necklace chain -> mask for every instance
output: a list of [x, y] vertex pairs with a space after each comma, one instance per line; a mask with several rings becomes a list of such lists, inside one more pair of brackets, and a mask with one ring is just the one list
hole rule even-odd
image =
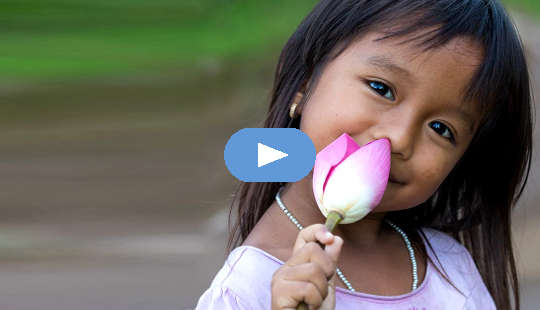
[[[416, 290], [418, 282], [417, 265], [413, 248], [405, 232], [395, 224], [389, 220], [385, 218], [385, 222], [389, 224], [393, 229], [399, 233], [402, 237], [408, 250], [412, 265], [412, 290]], [[281, 187], [275, 197], [275, 198], [279, 206], [291, 221], [292, 223], [296, 225], [299, 230], [301, 230], [304, 228], [285, 206], [281, 200], [280, 193], [282, 189]], [[347, 287], [350, 291], [355, 292], [355, 290], [339, 268], [336, 268], [336, 272], [339, 277], [342, 281]]]

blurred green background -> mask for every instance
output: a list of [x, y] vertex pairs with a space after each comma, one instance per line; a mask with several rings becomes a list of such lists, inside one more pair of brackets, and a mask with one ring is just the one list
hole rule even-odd
[[[288, 37], [317, 1], [303, 0], [246, 1], [238, 0], [119, 0], [115, 1], [93, 0], [5, 0], [0, 2], [0, 172], [0, 309], [94, 309], [99, 308], [130, 309], [185, 309], [194, 307], [197, 299], [224, 261], [228, 205], [237, 182], [228, 174], [223, 161], [223, 148], [230, 135], [240, 128], [260, 125], [267, 109], [274, 69], [280, 50]], [[535, 163], [527, 192], [515, 217], [520, 272], [523, 279], [524, 309], [538, 309], [540, 301], [532, 292], [540, 290], [540, 246], [524, 242], [540, 234], [540, 212], [534, 204], [540, 197], [531, 188], [538, 188], [538, 158], [535, 154]], [[532, 76], [538, 76], [540, 41], [540, 4], [536, 1], [509, 0], [505, 2], [510, 8], [529, 52]], [[540, 89], [538, 81], [534, 79], [535, 92]], [[540, 141], [537, 129], [535, 141]]]
[[[33, 81], [98, 78], [104, 76], [124, 76], [162, 72], [172, 72], [188, 68], [208, 58], [228, 59], [239, 58], [254, 54], [264, 54], [278, 48], [316, 1], [300, 0], [249, 1], [237, 0], [156, 0], [152, 1], [136, 0], [103, 1], [71, 0], [67, 1], [53, 0], [4, 0], [0, 13], [0, 20], [3, 30], [1, 34], [3, 45], [1, 53], [2, 78], [7, 81]], [[506, 0], [511, 6], [536, 16], [540, 13], [540, 2], [533, 0]]]
[[129, 75], [160, 71], [174, 71], [211, 57], [226, 58], [264, 52], [269, 47], [276, 47], [298, 22], [301, 15], [309, 9], [314, 1], [287, 1], [279, 0], [270, 2], [205, 0], [177, 1], [168, 0], [92, 1], [75, 0], [67, 1], [22, 1], [3, 1], [0, 17], [4, 30], [2, 35], [3, 45], [1, 63], [6, 79], [36, 79], [34, 80], [96, 77], [106, 75]]

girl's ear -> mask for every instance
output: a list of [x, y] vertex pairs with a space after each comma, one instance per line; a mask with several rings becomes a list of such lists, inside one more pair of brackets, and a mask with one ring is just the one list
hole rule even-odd
[[301, 105], [299, 104], [302, 99], [304, 95], [302, 92], [297, 92], [290, 106], [289, 115], [291, 118], [292, 120], [301, 114]]
[[301, 115], [303, 109], [303, 105], [299, 105], [304, 96], [306, 91], [306, 89], [311, 82], [311, 80], [308, 81], [304, 81], [301, 86], [299, 91], [296, 93], [294, 98], [291, 104], [290, 114], [291, 118], [295, 118], [300, 115]]

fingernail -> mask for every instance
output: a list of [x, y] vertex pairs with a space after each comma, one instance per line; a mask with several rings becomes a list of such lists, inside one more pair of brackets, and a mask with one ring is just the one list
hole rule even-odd
[[333, 238], [333, 234], [329, 232], [327, 232], [326, 231], [325, 236], [327, 239]]

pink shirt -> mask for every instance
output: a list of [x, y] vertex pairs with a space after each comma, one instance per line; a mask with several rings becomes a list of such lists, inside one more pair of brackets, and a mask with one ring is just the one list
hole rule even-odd
[[[467, 250], [453, 238], [446, 234], [430, 228], [422, 228], [430, 242], [450, 280], [462, 291], [463, 295], [444, 279], [429, 261], [426, 270], [426, 274], [424, 279], [417, 289], [406, 294], [395, 296], [381, 296], [349, 291], [340, 287], [336, 288], [336, 309], [361, 309], [366, 310], [375, 309], [424, 310], [447, 309], [481, 309], [486, 310], [495, 309], [494, 301], [487, 290], [472, 258]], [[198, 302], [196, 310], [207, 309], [271, 309], [271, 292], [270, 285], [273, 273], [284, 263], [263, 250], [250, 246], [239, 246], [230, 253], [226, 261], [213, 280], [209, 288], [203, 293]], [[436, 265], [438, 264], [431, 249], [426, 246], [429, 255]]]

